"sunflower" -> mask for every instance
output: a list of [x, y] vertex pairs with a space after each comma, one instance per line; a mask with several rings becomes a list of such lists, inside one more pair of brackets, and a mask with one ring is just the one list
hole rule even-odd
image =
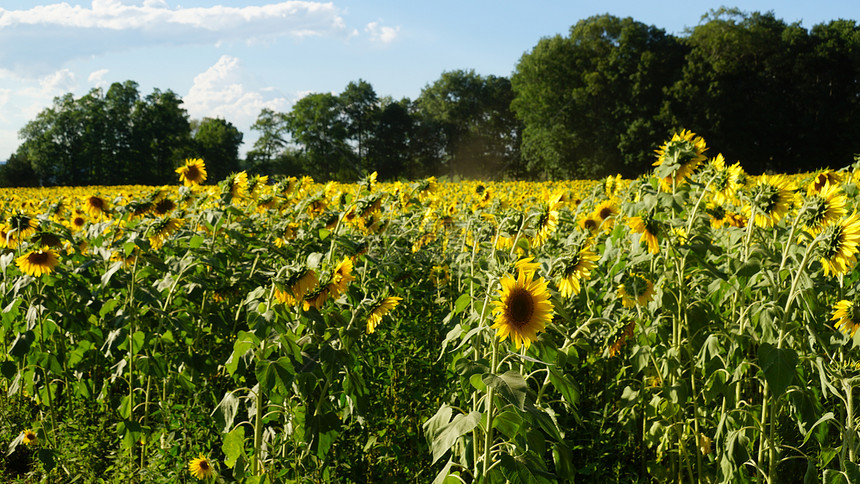
[[561, 279], [558, 283], [558, 289], [561, 296], [567, 298], [581, 291], [581, 281], [588, 280], [591, 274], [591, 270], [597, 266], [595, 262], [599, 259], [598, 255], [593, 252], [588, 248], [583, 248], [578, 253], [569, 260], [564, 263]]
[[319, 310], [328, 298], [329, 294], [329, 286], [318, 288], [314, 291], [306, 295], [303, 300], [303, 310], [308, 311], [312, 307]]
[[366, 326], [366, 332], [369, 334], [373, 333], [384, 315], [390, 312], [393, 308], [397, 306], [402, 299], [401, 297], [392, 296], [384, 298], [368, 315]]
[[551, 201], [543, 205], [536, 226], [536, 233], [532, 240], [532, 247], [539, 247], [548, 241], [557, 228], [559, 220], [559, 213], [555, 207], [559, 204]]
[[838, 186], [825, 181], [825, 185], [808, 196], [806, 203], [805, 221], [806, 229], [813, 237], [817, 235], [827, 225], [835, 222], [845, 216], [847, 212], [845, 206], [847, 202], [847, 197], [841, 193]]
[[327, 287], [332, 294], [332, 297], [336, 299], [341, 293], [345, 292], [349, 283], [356, 278], [352, 275], [353, 264], [351, 259], [345, 256], [344, 259], [337, 265], [332, 274], [330, 282]]
[[623, 278], [621, 283], [618, 288], [618, 294], [622, 299], [622, 303], [625, 307], [632, 308], [638, 305], [645, 305], [654, 295], [653, 283], [644, 276], [637, 273], [626, 273]]
[[860, 326], [860, 315], [855, 311], [854, 302], [846, 300], [841, 300], [835, 304], [833, 308], [834, 310], [831, 320], [836, 321], [835, 328], [852, 338]]
[[198, 158], [194, 159], [185, 159], [185, 165], [176, 169], [175, 172], [180, 175], [180, 180], [185, 186], [192, 187], [200, 185], [206, 180], [207, 176], [204, 160]]
[[192, 476], [200, 480], [207, 479], [214, 477], [215, 471], [211, 463], [207, 457], [200, 453], [197, 458], [191, 460], [188, 465], [188, 469]]
[[782, 175], [761, 175], [757, 184], [753, 189], [750, 199], [750, 203], [743, 208], [748, 218], [752, 216], [750, 211], [755, 210], [754, 223], [760, 227], [772, 227], [778, 223], [791, 207], [795, 199], [790, 182]]
[[832, 223], [826, 226], [820, 236], [821, 240], [819, 247], [823, 269], [825, 276], [849, 273], [856, 262], [856, 256], [860, 242], [860, 218], [855, 211], [851, 216], [836, 223]]
[[226, 189], [229, 194], [231, 200], [239, 198], [245, 195], [247, 190], [248, 182], [247, 172], [243, 171], [241, 172], [232, 174], [225, 180], [226, 184]]
[[619, 173], [615, 176], [608, 175], [603, 181], [604, 192], [606, 196], [610, 198], [614, 196], [618, 193], [620, 186], [621, 179], [621, 175]]
[[16, 264], [23, 273], [33, 276], [38, 277], [44, 274], [50, 274], [59, 263], [58, 255], [46, 246], [40, 249], [31, 251], [21, 256], [16, 259]]
[[72, 231], [78, 231], [82, 229], [86, 224], [86, 219], [83, 213], [76, 210], [74, 215], [69, 219], [69, 226]]
[[161, 198], [154, 203], [152, 210], [156, 215], [161, 216], [165, 215], [176, 208], [176, 203], [165, 197]]
[[8, 225], [11, 231], [15, 231], [15, 236], [22, 239], [27, 238], [34, 234], [39, 226], [38, 220], [32, 217], [25, 215], [19, 213], [11, 217]]
[[829, 170], [824, 170], [816, 175], [812, 180], [807, 187], [807, 195], [810, 196], [819, 192], [828, 184], [833, 185], [839, 185], [844, 182], [842, 174]]
[[16, 249], [18, 245], [19, 239], [18, 235], [15, 230], [11, 228], [8, 224], [2, 223], [4, 224], [0, 224], [0, 247], [3, 247], [11, 249]]
[[157, 249], [161, 248], [165, 240], [172, 234], [177, 231], [180, 226], [184, 223], [184, 219], [166, 217], [156, 221], [152, 228], [151, 234], [149, 238], [152, 248]]
[[724, 207], [720, 205], [709, 202], [706, 206], [706, 211], [710, 217], [710, 226], [715, 229], [722, 228], [727, 222], [727, 213]]
[[718, 153], [717, 157], [710, 161], [709, 165], [714, 171], [714, 177], [710, 188], [713, 190], [712, 199], [715, 204], [721, 205], [735, 200], [737, 191], [741, 188], [740, 177], [743, 171], [738, 162], [726, 168], [724, 156]]
[[578, 225], [584, 230], [591, 236], [593, 236], [597, 234], [599, 230], [601, 221], [594, 216], [593, 213], [579, 219]]
[[84, 210], [94, 219], [100, 219], [106, 216], [108, 212], [108, 202], [103, 198], [95, 195], [84, 198]]
[[435, 285], [440, 287], [446, 285], [450, 278], [450, 272], [447, 266], [440, 266], [436, 265], [431, 268], [430, 274], [430, 278], [434, 283]]
[[499, 299], [493, 302], [493, 312], [496, 316], [495, 323], [490, 327], [497, 330], [497, 337], [503, 342], [510, 335], [518, 351], [523, 344], [527, 349], [532, 341], [536, 341], [537, 333], [544, 330], [547, 322], [551, 321], [553, 312], [553, 306], [549, 299], [550, 295], [547, 289], [547, 282], [542, 278], [533, 281], [534, 273], [519, 272], [516, 279], [510, 274], [506, 274], [501, 280], [502, 289], [498, 290]]
[[660, 180], [661, 189], [665, 191], [671, 191], [674, 185], [678, 185], [691, 175], [700, 164], [707, 159], [704, 153], [708, 148], [703, 138], [688, 130], [682, 130], [681, 133], [675, 133], [671, 139], [655, 151], [658, 156], [653, 166], [663, 167], [657, 171], [665, 173]]
[[530, 274], [534, 275], [540, 267], [540, 263], [534, 262], [534, 257], [527, 257], [518, 260], [515, 264], [514, 267], [516, 270], [524, 272], [528, 275]]
[[287, 283], [290, 290], [286, 291], [276, 288], [274, 294], [277, 300], [282, 303], [290, 306], [295, 305], [305, 297], [318, 283], [318, 279], [314, 270], [307, 269], [293, 276]]
[[618, 209], [612, 201], [606, 200], [597, 205], [593, 211], [592, 215], [606, 231], [610, 231], [614, 223], [615, 219], [619, 212]]
[[649, 213], [641, 217], [633, 217], [627, 222], [634, 233], [640, 234], [640, 242], [644, 242], [648, 248], [648, 252], [654, 254], [659, 253], [659, 242], [658, 237], [660, 233], [660, 226], [658, 222], [652, 218]]
[[33, 445], [38, 444], [38, 439], [37, 435], [33, 430], [29, 429], [25, 429], [22, 434], [22, 438], [21, 442], [26, 445]]

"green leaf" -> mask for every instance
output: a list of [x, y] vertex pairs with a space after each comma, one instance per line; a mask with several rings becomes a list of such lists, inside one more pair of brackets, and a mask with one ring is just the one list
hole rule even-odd
[[51, 449], [45, 448], [40, 448], [37, 454], [39, 460], [43, 465], [46, 471], [51, 471], [55, 466], [55, 451]]
[[238, 367], [239, 361], [254, 347], [258, 346], [260, 343], [259, 339], [252, 333], [240, 331], [234, 344], [234, 349], [229, 359], [225, 364], [225, 367], [232, 376], [235, 373]]
[[771, 394], [778, 396], [782, 394], [794, 379], [796, 366], [798, 362], [798, 355], [793, 349], [787, 348], [778, 348], [768, 343], [763, 343], [760, 347], [758, 353], [759, 364], [771, 389]]
[[433, 457], [433, 464], [440, 459], [454, 444], [460, 437], [473, 430], [479, 423], [481, 416], [481, 412], [473, 411], [467, 415], [463, 414], [457, 414], [449, 424], [447, 421], [452, 412], [450, 407], [443, 406], [434, 417], [424, 424], [425, 430], [425, 434], [431, 439], [430, 446]]
[[476, 389], [481, 392], [485, 392], [487, 388], [482, 379], [482, 375], [477, 373], [472, 375], [469, 379], [471, 385]]
[[140, 424], [135, 420], [130, 420], [126, 419], [117, 424], [117, 429], [118, 433], [121, 437], [122, 448], [130, 448], [140, 441], [142, 434]]
[[847, 460], [842, 463], [844, 468], [849, 481], [849, 482], [853, 484], [860, 483], [860, 466], [853, 462]]
[[845, 475], [841, 471], [830, 469], [825, 469], [823, 476], [823, 484], [850, 484]]
[[244, 445], [245, 439], [244, 428], [240, 425], [225, 436], [222, 443], [222, 451], [225, 456], [225, 463], [228, 467], [233, 468], [238, 458], [245, 453]]
[[330, 231], [326, 229], [319, 229], [319, 236], [321, 241], [327, 240], [325, 239], [329, 237]]
[[192, 236], [189, 242], [189, 247], [192, 249], [196, 249], [200, 247], [203, 243], [205, 240], [205, 238], [199, 235], [195, 235], [193, 236]]
[[238, 412], [239, 402], [240, 404], [239, 398], [235, 396], [233, 392], [227, 392], [215, 409], [212, 414], [223, 428], [222, 432], [227, 432], [232, 427], [234, 419]]
[[524, 421], [523, 418], [519, 412], [510, 408], [506, 409], [493, 418], [493, 428], [497, 429], [505, 436], [512, 439], [519, 431]]
[[501, 375], [496, 375], [488, 374], [483, 377], [483, 382], [488, 386], [496, 389], [499, 395], [522, 411], [525, 411], [525, 400], [528, 387], [521, 374], [510, 369], [509, 371]]
[[556, 481], [554, 480], [552, 474], [548, 473], [543, 462], [531, 453], [527, 453], [522, 456], [513, 457], [507, 454], [503, 454], [500, 459], [501, 472], [510, 484], [549, 484]]
[[467, 307], [468, 307], [471, 301], [471, 298], [469, 294], [463, 294], [455, 301], [454, 313], [459, 313], [463, 311]]
[[559, 391], [566, 402], [572, 405], [576, 405], [579, 401], [579, 391], [574, 383], [561, 373], [554, 368], [550, 368], [550, 381], [557, 391]]
[[450, 469], [453, 463], [450, 458], [444, 467], [437, 475], [431, 484], [444, 484], [446, 479], [450, 473]]

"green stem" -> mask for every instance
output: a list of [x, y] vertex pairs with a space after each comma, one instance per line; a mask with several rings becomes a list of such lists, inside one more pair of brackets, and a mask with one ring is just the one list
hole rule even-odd
[[[486, 405], [487, 419], [487, 426], [485, 434], [484, 450], [483, 471], [482, 475], [485, 477], [490, 467], [491, 450], [493, 439], [493, 426], [495, 389], [491, 385], [488, 389]], [[493, 337], [491, 368], [491, 374], [497, 373], [498, 358], [499, 338]]]

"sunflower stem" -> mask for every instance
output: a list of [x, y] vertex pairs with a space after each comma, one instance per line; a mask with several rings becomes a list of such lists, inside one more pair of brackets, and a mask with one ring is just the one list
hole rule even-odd
[[[491, 386], [488, 389], [486, 405], [487, 419], [487, 427], [485, 433], [483, 470], [482, 474], [485, 478], [490, 467], [491, 449], [493, 438], [494, 399], [495, 395], [495, 388]], [[499, 339], [493, 336], [490, 373], [493, 374], [497, 373], [498, 359]]]

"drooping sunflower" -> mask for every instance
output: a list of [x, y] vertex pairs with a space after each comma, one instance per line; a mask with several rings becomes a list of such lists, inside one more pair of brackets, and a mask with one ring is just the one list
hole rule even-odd
[[624, 275], [621, 283], [618, 288], [618, 295], [622, 298], [622, 303], [625, 307], [632, 308], [638, 305], [645, 305], [650, 301], [654, 294], [653, 283], [642, 274], [629, 272]]
[[708, 160], [704, 153], [708, 149], [703, 138], [688, 130], [683, 130], [679, 133], [675, 133], [672, 138], [655, 151], [658, 159], [652, 165], [656, 167], [667, 167], [659, 171], [669, 170], [667, 175], [661, 175], [660, 181], [661, 189], [665, 191], [671, 191], [674, 185], [678, 185], [688, 178], [702, 162]]
[[38, 444], [38, 437], [36, 433], [31, 429], [25, 429], [22, 434], [22, 438], [21, 442], [26, 445], [30, 446]]
[[178, 168], [174, 171], [180, 175], [180, 180], [185, 186], [192, 187], [200, 185], [206, 180], [207, 176], [204, 160], [198, 158], [185, 160], [185, 165]]
[[329, 286], [323, 286], [325, 287], [320, 287], [310, 293], [306, 294], [302, 302], [303, 304], [303, 310], [308, 311], [312, 306], [318, 310], [320, 309], [329, 296]]
[[847, 211], [845, 207], [847, 203], [847, 197], [841, 191], [838, 185], [832, 185], [827, 181], [825, 185], [808, 196], [805, 205], [805, 228], [814, 238], [826, 225], [837, 221], [846, 215]]
[[818, 247], [825, 276], [844, 274], [848, 273], [856, 263], [856, 256], [858, 252], [858, 244], [860, 244], [860, 216], [855, 212], [849, 217], [835, 223], [828, 224], [823, 230], [820, 236], [821, 240]]
[[737, 191], [741, 188], [740, 177], [743, 171], [739, 163], [726, 167], [725, 160], [721, 152], [716, 158], [712, 159], [709, 163], [710, 168], [714, 171], [714, 177], [711, 183], [712, 197], [713, 202], [718, 205], [722, 205], [735, 200]]
[[225, 180], [226, 184], [226, 188], [232, 200], [234, 200], [242, 197], [247, 193], [248, 180], [247, 173], [243, 171], [238, 173], [233, 173]]
[[550, 202], [543, 205], [536, 224], [536, 232], [531, 242], [533, 247], [539, 247], [545, 244], [556, 230], [558, 225], [559, 217], [559, 213], [552, 202]]
[[11, 249], [16, 249], [18, 245], [19, 239], [19, 234], [14, 230], [7, 224], [3, 223], [4, 224], [0, 224], [0, 247], [3, 247]]
[[831, 320], [836, 321], [835, 328], [852, 338], [860, 326], [860, 316], [855, 309], [854, 302], [847, 300], [842, 300], [835, 303], [833, 314]]
[[588, 214], [588, 215], [579, 219], [578, 225], [584, 230], [591, 236], [595, 236], [598, 232], [600, 227], [601, 221], [592, 214]]
[[42, 247], [42, 248], [28, 252], [16, 259], [16, 264], [23, 273], [36, 277], [46, 274], [50, 274], [56, 268], [59, 263], [59, 259], [56, 253], [48, 247]]
[[215, 476], [215, 471], [209, 459], [204, 454], [200, 453], [197, 458], [191, 460], [188, 465], [188, 469], [192, 476], [200, 480], [207, 479]]
[[158, 249], [162, 247], [165, 240], [167, 240], [169, 236], [178, 230], [184, 222], [184, 219], [166, 217], [156, 221], [151, 230], [149, 240], [153, 249]]
[[498, 299], [493, 302], [493, 312], [496, 316], [492, 329], [497, 329], [497, 336], [502, 342], [510, 336], [518, 350], [523, 344], [527, 349], [532, 342], [536, 340], [538, 332], [543, 331], [547, 322], [551, 321], [554, 307], [549, 300], [550, 295], [547, 289], [547, 283], [543, 278], [533, 279], [534, 273], [519, 272], [516, 280], [511, 274], [507, 274], [500, 280], [502, 287], [498, 292]]
[[153, 213], [156, 215], [161, 216], [165, 215], [176, 208], [176, 204], [170, 199], [166, 197], [162, 197], [155, 202], [152, 208]]
[[640, 234], [640, 242], [645, 243], [648, 249], [648, 252], [654, 254], [659, 253], [659, 242], [658, 238], [660, 234], [660, 224], [649, 214], [633, 217], [629, 219], [628, 224], [633, 232]]
[[755, 211], [754, 222], [757, 226], [765, 228], [775, 226], [789, 210], [794, 202], [795, 198], [791, 184], [783, 175], [765, 175], [760, 177], [750, 196], [750, 202], [744, 208], [745, 215], [750, 219], [751, 211]]
[[367, 318], [366, 325], [366, 332], [369, 334], [373, 333], [378, 325], [381, 321], [383, 316], [388, 313], [397, 306], [402, 299], [401, 297], [391, 296], [383, 299], [370, 313]]
[[297, 305], [299, 301], [303, 301], [304, 297], [318, 284], [318, 277], [313, 269], [308, 268], [303, 271], [296, 274], [287, 282], [288, 290], [275, 289], [274, 295], [279, 302], [291, 306]]
[[589, 279], [591, 275], [591, 271], [596, 267], [596, 262], [600, 257], [585, 246], [577, 254], [564, 263], [560, 279], [557, 286], [560, 294], [563, 298], [567, 298], [579, 293], [581, 290], [581, 282]]
[[722, 228], [727, 222], [727, 218], [726, 220], [727, 213], [724, 207], [720, 205], [709, 202], [706, 206], [706, 212], [708, 213], [710, 220], [710, 226], [715, 229]]
[[807, 195], [810, 196], [819, 192], [828, 184], [837, 186], [842, 184], [844, 180], [843, 175], [832, 170], [828, 169], [820, 172], [814, 176], [814, 177], [807, 187]]
[[352, 275], [353, 263], [351, 259], [345, 256], [342, 261], [337, 265], [332, 273], [331, 280], [327, 287], [331, 293], [333, 298], [337, 299], [339, 295], [345, 292], [350, 282], [356, 278]]
[[92, 195], [84, 198], [84, 209], [91, 218], [99, 220], [107, 216], [108, 210], [108, 201], [101, 197], [96, 195]]

